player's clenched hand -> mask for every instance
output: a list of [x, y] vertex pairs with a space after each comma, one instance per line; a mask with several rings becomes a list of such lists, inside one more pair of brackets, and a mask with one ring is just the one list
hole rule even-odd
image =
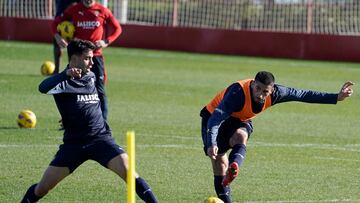
[[353, 92], [352, 85], [353, 87], [354, 83], [350, 81], [346, 81], [348, 82], [345, 82], [340, 91], [337, 98], [338, 101], [342, 101], [346, 98], [351, 96]]
[[73, 79], [76, 78], [81, 78], [82, 72], [82, 70], [77, 68], [69, 68], [68, 70], [67, 68], [66, 74]]
[[207, 149], [207, 154], [211, 159], [215, 160], [217, 155], [218, 155], [218, 147], [215, 145], [212, 146]]
[[104, 48], [108, 46], [108, 44], [103, 40], [99, 40], [95, 42], [95, 46], [98, 48]]
[[56, 42], [60, 48], [66, 48], [68, 44], [66, 40], [61, 37], [57, 32], [54, 36]]

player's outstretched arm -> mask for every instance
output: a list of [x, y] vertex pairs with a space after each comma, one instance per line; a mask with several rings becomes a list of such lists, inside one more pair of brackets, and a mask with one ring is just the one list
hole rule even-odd
[[63, 81], [65, 81], [68, 77], [65, 71], [64, 71], [59, 74], [53, 75], [49, 77], [44, 80], [39, 84], [39, 88], [38, 88], [40, 92], [45, 94], [53, 88], [58, 84]]
[[340, 91], [338, 94], [337, 101], [342, 101], [348, 97], [350, 97], [352, 95], [353, 91], [352, 87], [354, 84], [354, 83], [350, 81], [346, 81], [348, 82], [345, 82]]

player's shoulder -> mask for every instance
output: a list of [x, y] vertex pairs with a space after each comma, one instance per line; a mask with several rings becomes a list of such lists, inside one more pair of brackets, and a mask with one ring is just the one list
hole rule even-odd
[[100, 10], [102, 13], [107, 14], [111, 14], [111, 13], [110, 9], [109, 9], [101, 4], [97, 2], [96, 2], [93, 7], [93, 9], [98, 10]]
[[242, 86], [237, 82], [234, 82], [236, 83], [232, 83], [226, 90], [225, 93], [225, 97], [238, 97], [242, 98], [244, 95], [244, 91]]
[[94, 9], [107, 10], [107, 8], [98, 2], [94, 2], [96, 3], [91, 7]]
[[233, 82], [235, 83], [230, 84], [228, 88], [228, 90], [235, 92], [242, 91], [243, 91], [243, 87], [237, 82]]

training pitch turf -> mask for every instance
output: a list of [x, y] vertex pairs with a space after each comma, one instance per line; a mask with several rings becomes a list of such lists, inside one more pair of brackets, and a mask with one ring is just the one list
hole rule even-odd
[[[333, 92], [338, 92], [344, 81], [351, 80], [356, 83], [353, 97], [336, 105], [321, 105], [293, 103], [280, 104], [268, 110], [254, 120], [254, 131], [248, 144], [247, 155], [239, 176], [232, 184], [232, 194], [234, 202], [360, 202], [360, 107], [360, 63], [310, 61], [198, 54], [133, 49], [111, 48], [104, 49], [105, 61], [108, 75], [107, 92], [109, 100], [109, 124], [118, 143], [126, 148], [125, 134], [127, 130], [136, 130], [136, 170], [148, 181], [160, 202], [167, 203], [181, 202], [192, 203], [202, 202], [206, 197], [214, 196], [213, 180], [209, 158], [204, 156], [200, 135], [200, 124], [199, 111], [217, 92], [236, 80], [253, 77], [257, 71], [266, 70], [274, 72], [277, 83], [299, 88]], [[38, 85], [44, 78], [40, 73], [40, 65], [46, 60], [52, 60], [52, 45], [20, 42], [0, 42], [0, 202], [19, 202], [28, 187], [39, 180], [62, 140], [62, 131], [58, 131], [60, 117], [52, 97], [40, 94], [37, 89]], [[126, 202], [126, 185], [114, 174], [92, 161], [88, 161], [62, 182], [44, 198], [42, 202]], [[22, 109], [30, 109], [36, 114], [38, 123], [36, 129], [19, 129], [14, 121]]]

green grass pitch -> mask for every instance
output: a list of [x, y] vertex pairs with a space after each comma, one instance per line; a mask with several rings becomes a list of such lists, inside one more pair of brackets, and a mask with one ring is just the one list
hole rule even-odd
[[[325, 105], [290, 103], [277, 105], [254, 119], [254, 131], [248, 144], [247, 155], [239, 176], [232, 184], [232, 194], [234, 202], [360, 202], [360, 107], [360, 63], [328, 62], [214, 55], [183, 53], [148, 50], [116, 48], [109, 47], [104, 50], [105, 60], [108, 75], [107, 92], [109, 100], [109, 124], [118, 143], [126, 148], [125, 134], [127, 130], [136, 130], [136, 169], [148, 181], [160, 202], [169, 203], [181, 202], [192, 203], [200, 203], [207, 197], [215, 195], [210, 160], [203, 154], [200, 133], [200, 124], [199, 111], [217, 92], [236, 80], [253, 77], [258, 70], [267, 70], [274, 73], [278, 83], [299, 88], [333, 92], [338, 92], [344, 81], [351, 80], [356, 83], [353, 97], [336, 105]], [[44, 78], [40, 73], [40, 66], [44, 60], [52, 60], [52, 45], [20, 42], [0, 42], [0, 202], [19, 202], [28, 187], [38, 181], [62, 141], [62, 131], [58, 131], [58, 121], [60, 117], [52, 97], [40, 94], [37, 89], [38, 85]], [[126, 185], [114, 174], [92, 161], [88, 161], [62, 182], [41, 201], [44, 202], [126, 202]], [[19, 129], [15, 122], [16, 117], [22, 109], [31, 109], [37, 116], [38, 123], [36, 129]]]

